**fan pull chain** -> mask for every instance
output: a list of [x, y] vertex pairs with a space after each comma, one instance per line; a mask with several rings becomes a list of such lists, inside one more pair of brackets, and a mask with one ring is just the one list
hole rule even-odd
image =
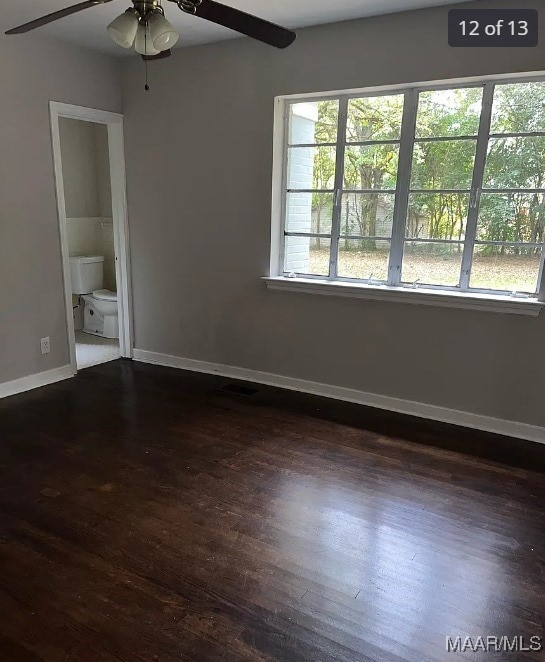
[[[148, 62], [147, 57], [146, 57], [144, 61], [145, 63], [145, 89], [146, 91], [150, 91], [149, 81], [149, 77]], [[145, 28], [145, 50], [146, 56], [147, 56], [148, 50], [147, 46], [148, 32], [148, 25], [146, 25]]]

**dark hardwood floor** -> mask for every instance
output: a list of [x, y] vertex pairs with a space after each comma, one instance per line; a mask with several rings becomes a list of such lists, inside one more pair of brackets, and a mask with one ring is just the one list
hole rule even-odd
[[0, 660], [8, 662], [132, 662], [202, 660], [364, 661], [543, 660], [543, 653], [446, 653], [446, 636], [545, 636], [545, 483], [543, 447], [262, 387], [253, 394], [224, 389], [230, 380], [119, 361], [84, 371], [77, 378], [0, 402]]

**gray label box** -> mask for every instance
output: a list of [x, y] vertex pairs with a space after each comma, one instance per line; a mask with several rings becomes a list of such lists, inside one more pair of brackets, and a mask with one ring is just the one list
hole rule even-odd
[[538, 45], [539, 37], [539, 18], [537, 10], [529, 9], [496, 10], [492, 9], [454, 9], [449, 11], [449, 46], [454, 47], [534, 47]]

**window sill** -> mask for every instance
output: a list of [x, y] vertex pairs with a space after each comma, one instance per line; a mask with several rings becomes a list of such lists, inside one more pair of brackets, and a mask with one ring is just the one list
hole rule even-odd
[[443, 291], [382, 286], [363, 285], [343, 282], [332, 282], [314, 279], [277, 277], [264, 277], [268, 289], [273, 290], [371, 300], [407, 304], [446, 307], [509, 314], [525, 315], [535, 317], [539, 315], [545, 304], [534, 299], [470, 293], [457, 293]]

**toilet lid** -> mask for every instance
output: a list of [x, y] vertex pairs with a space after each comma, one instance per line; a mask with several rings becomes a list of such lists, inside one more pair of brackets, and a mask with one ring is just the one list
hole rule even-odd
[[93, 297], [98, 300], [107, 301], [117, 301], [117, 292], [113, 292], [109, 290], [104, 289], [102, 290], [97, 290], [92, 293]]

